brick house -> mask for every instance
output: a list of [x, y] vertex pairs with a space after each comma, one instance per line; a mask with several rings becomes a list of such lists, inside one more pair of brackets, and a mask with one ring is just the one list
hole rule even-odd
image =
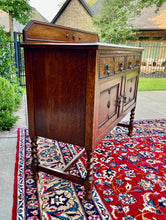
[[51, 23], [69, 27], [76, 28], [84, 30], [93, 32], [97, 30], [96, 29], [93, 24], [92, 18], [94, 14], [94, 13], [92, 10], [84, 0], [66, 0], [65, 2], [51, 22]]

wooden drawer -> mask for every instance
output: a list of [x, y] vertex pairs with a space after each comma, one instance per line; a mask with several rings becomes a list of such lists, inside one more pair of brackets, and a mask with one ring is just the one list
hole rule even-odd
[[115, 61], [115, 73], [118, 73], [123, 71], [124, 69], [125, 71], [125, 56], [116, 56]]
[[133, 68], [141, 66], [140, 65], [140, 55], [129, 55], [131, 56], [127, 56], [126, 69], [132, 69]]
[[132, 69], [140, 66], [140, 55], [134, 54], [129, 55], [125, 54], [123, 55], [100, 55], [99, 66], [99, 78], [107, 77], [108, 76], [117, 74], [122, 72], [125, 70]]
[[100, 56], [100, 62], [99, 66], [100, 64], [99, 73], [99, 78], [100, 78], [111, 75], [115, 74], [115, 57], [113, 56]]
[[125, 56], [111, 55], [112, 56], [106, 55], [102, 55], [100, 56], [99, 69], [99, 78], [101, 78], [116, 74], [122, 72], [124, 69], [125, 71]]
[[140, 54], [134, 54], [126, 55], [128, 54], [120, 55], [102, 55], [104, 54], [100, 55], [99, 66], [99, 78], [101, 78], [117, 74], [122, 72], [125, 70], [132, 69], [140, 66], [140, 58], [141, 60]]

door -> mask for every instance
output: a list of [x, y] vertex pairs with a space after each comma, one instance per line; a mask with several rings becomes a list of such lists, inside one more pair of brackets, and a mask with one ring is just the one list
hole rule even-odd
[[110, 85], [105, 88], [100, 90], [99, 99], [99, 103], [98, 120], [98, 129], [99, 129], [104, 126], [104, 127], [107, 126], [108, 123], [110, 123], [116, 119], [118, 114], [118, 107], [117, 105], [119, 93], [120, 87], [120, 81], [114, 83], [113, 81], [110, 81]]
[[132, 70], [127, 72], [127, 74], [123, 76], [122, 84], [121, 97], [122, 104], [120, 110], [120, 115], [124, 112], [136, 102], [137, 91], [138, 83], [138, 70], [136, 69], [137, 70]]

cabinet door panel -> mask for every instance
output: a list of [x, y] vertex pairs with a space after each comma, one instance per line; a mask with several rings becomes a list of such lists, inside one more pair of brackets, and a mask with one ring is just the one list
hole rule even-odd
[[99, 105], [98, 126], [99, 128], [103, 126], [106, 122], [111, 121], [111, 119], [117, 118], [117, 100], [119, 92], [119, 88], [120, 86], [118, 82], [117, 84], [116, 84], [112, 86], [107, 88], [108, 89], [103, 90], [100, 92]]
[[138, 79], [138, 74], [139, 73], [135, 72], [136, 74], [133, 75], [133, 74], [126, 75], [126, 79], [124, 91], [123, 96], [123, 111], [126, 111], [134, 102], [135, 104], [136, 99], [137, 87], [138, 82], [137, 77]]
[[109, 89], [107, 89], [105, 90], [100, 92], [100, 97], [99, 112], [99, 127], [108, 120], [108, 109], [107, 105], [109, 100], [109, 95], [110, 97], [109, 93]]
[[135, 92], [136, 82], [137, 76], [135, 76], [135, 77], [127, 79], [127, 85], [126, 94], [127, 98], [126, 103], [127, 104], [135, 98]]

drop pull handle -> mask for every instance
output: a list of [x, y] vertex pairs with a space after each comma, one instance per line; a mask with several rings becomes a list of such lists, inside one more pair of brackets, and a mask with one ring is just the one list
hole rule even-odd
[[132, 61], [130, 59], [129, 63], [129, 67], [131, 70], [132, 66]]
[[108, 63], [105, 64], [105, 68], [108, 76], [109, 74], [110, 76], [110, 72]]
[[123, 71], [123, 64], [121, 60], [119, 64], [120, 68], [120, 71]]
[[138, 58], [137, 60], [136, 63], [137, 61], [137, 66], [140, 66], [140, 63]]
[[75, 33], [73, 33], [72, 38], [74, 41], [76, 37]]
[[107, 108], [110, 108], [111, 102], [110, 104], [110, 99], [107, 103]]

